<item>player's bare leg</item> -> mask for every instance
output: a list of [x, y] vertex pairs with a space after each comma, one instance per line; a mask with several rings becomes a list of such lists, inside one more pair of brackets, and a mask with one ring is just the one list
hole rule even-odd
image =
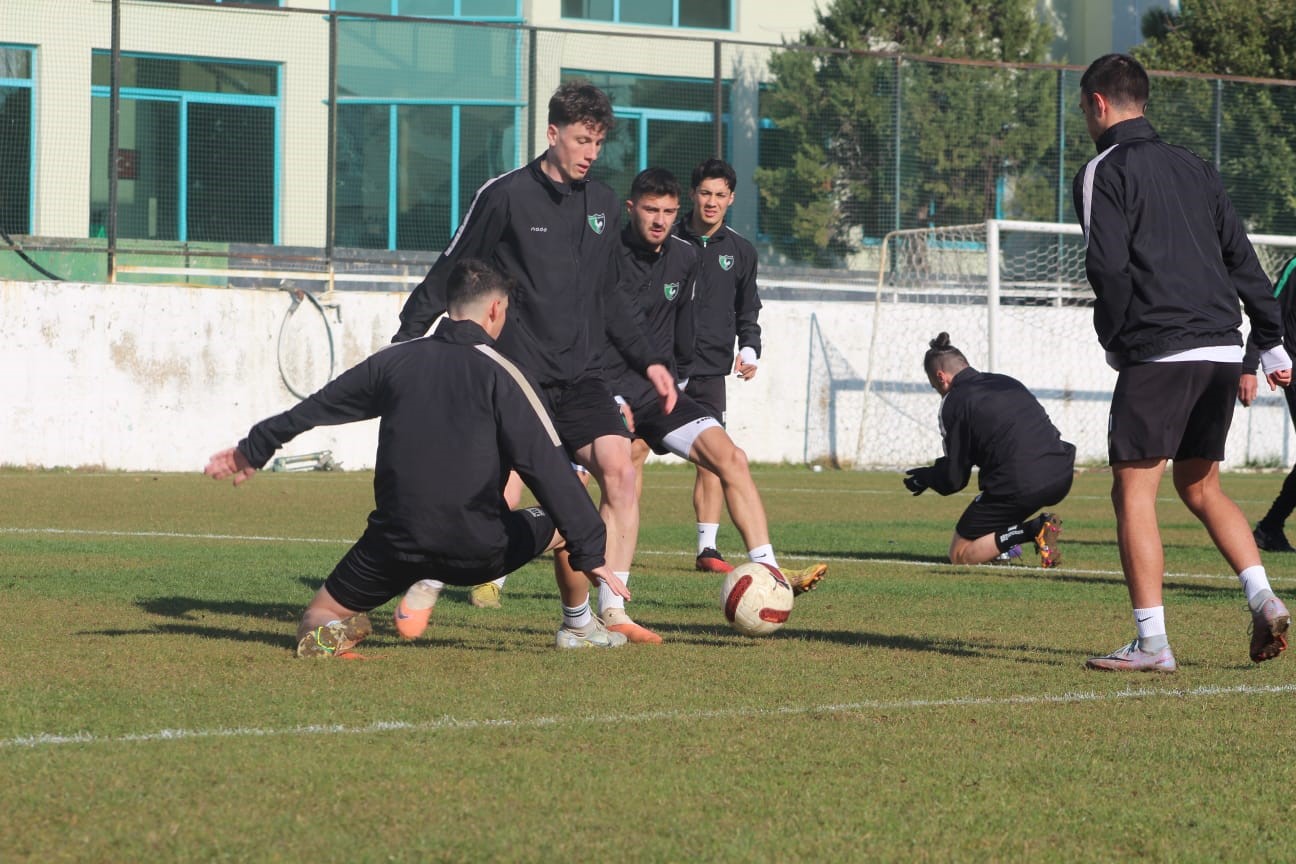
[[725, 503], [724, 492], [720, 479], [715, 473], [700, 465], [695, 465], [696, 473], [693, 494], [693, 501], [698, 533], [697, 554], [695, 565], [697, 569], [706, 572], [726, 573], [733, 568], [721, 555], [716, 538]]

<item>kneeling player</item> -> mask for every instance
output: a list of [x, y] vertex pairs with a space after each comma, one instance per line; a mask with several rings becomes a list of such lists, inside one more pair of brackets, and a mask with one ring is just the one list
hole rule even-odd
[[[238, 446], [214, 454], [204, 472], [217, 480], [233, 477], [235, 486], [252, 476], [283, 444], [311, 428], [381, 417], [374, 481], [375, 505], [363, 536], [345, 555], [305, 610], [298, 629], [297, 656], [336, 656], [348, 653], [372, 629], [366, 614], [426, 578], [458, 585], [475, 585], [510, 572], [548, 549], [557, 548], [561, 534], [575, 572], [559, 580], [564, 622], [556, 637], [557, 647], [610, 647], [626, 642], [624, 635], [609, 632], [589, 611], [587, 580], [624, 598], [630, 593], [604, 563], [605, 527], [587, 494], [573, 473], [550, 417], [526, 377], [491, 346], [503, 327], [512, 283], [479, 260], [465, 259], [454, 267], [447, 281], [448, 316], [430, 337], [387, 346], [287, 411], [256, 424]], [[510, 467], [520, 474], [544, 507], [509, 511], [501, 492]], [[427, 623], [427, 610], [405, 608], [404, 636], [416, 635]]]
[[1008, 376], [976, 371], [943, 332], [932, 340], [924, 358], [924, 368], [932, 387], [943, 396], [939, 415], [945, 453], [933, 466], [908, 469], [903, 483], [915, 496], [930, 488], [945, 496], [960, 491], [967, 485], [973, 465], [979, 466], [979, 493], [962, 515], [950, 540], [949, 559], [954, 564], [978, 564], [1011, 554], [1025, 541], [1033, 541], [1043, 567], [1055, 567], [1062, 561], [1057, 539], [1062, 521], [1053, 513], [1035, 511], [1061, 503], [1070, 490], [1074, 474], [1075, 446], [1063, 439], [1036, 398], [1019, 382]]

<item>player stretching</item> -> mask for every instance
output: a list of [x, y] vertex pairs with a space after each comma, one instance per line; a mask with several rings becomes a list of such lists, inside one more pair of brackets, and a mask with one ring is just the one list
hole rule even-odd
[[[761, 331], [757, 320], [761, 304], [757, 290], [757, 255], [751, 243], [725, 224], [726, 213], [733, 202], [737, 178], [732, 166], [720, 159], [707, 159], [693, 169], [690, 196], [693, 208], [675, 227], [676, 234], [692, 243], [698, 251], [701, 267], [693, 311], [696, 348], [685, 392], [722, 425], [726, 422], [726, 380], [731, 372], [746, 382], [756, 375], [761, 350]], [[719, 552], [717, 537], [724, 499], [720, 480], [714, 473], [698, 465], [692, 499], [697, 520], [697, 570], [725, 573], [732, 569]], [[735, 337], [739, 348], [735, 357]]]
[[1056, 505], [1070, 492], [1074, 474], [1075, 446], [1063, 439], [1038, 401], [1019, 381], [1004, 375], [980, 372], [970, 366], [962, 352], [950, 344], [948, 334], [943, 332], [933, 339], [924, 357], [924, 369], [931, 385], [942, 397], [939, 416], [945, 454], [933, 466], [908, 469], [903, 483], [915, 496], [930, 488], [945, 496], [960, 491], [967, 485], [973, 465], [979, 466], [978, 493], [957, 522], [949, 547], [949, 560], [956, 564], [980, 564], [1010, 553], [1023, 542], [1033, 540], [1042, 567], [1054, 567], [1062, 560], [1057, 538], [1062, 520], [1045, 511], [1028, 520], [1040, 508]]
[[[600, 512], [607, 527], [607, 559], [613, 572], [629, 573], [638, 531], [639, 514], [629, 436], [594, 358], [603, 341], [605, 293], [614, 290], [619, 202], [610, 187], [587, 177], [613, 123], [612, 105], [600, 89], [580, 80], [564, 83], [549, 101], [546, 152], [527, 165], [489, 181], [480, 188], [452, 241], [405, 304], [395, 342], [420, 337], [445, 307], [445, 280], [455, 263], [467, 256], [483, 258], [518, 283], [512, 311], [498, 341], [498, 350], [539, 382], [541, 392], [571, 459], [591, 471], [601, 490]], [[676, 399], [675, 383], [666, 365], [670, 357], [650, 355], [644, 335], [631, 323], [618, 335], [637, 371], [644, 372], [669, 413]], [[635, 641], [657, 641], [656, 636], [633, 622], [622, 609], [607, 625]], [[435, 602], [437, 585], [419, 587], [424, 602]], [[566, 555], [555, 554], [555, 567], [567, 568]]]
[[[679, 210], [680, 186], [668, 170], [649, 167], [634, 179], [627, 204], [628, 223], [621, 234], [620, 289], [643, 318], [656, 353], [675, 358], [685, 371], [691, 361], [694, 343], [691, 306], [698, 267], [696, 250], [686, 241], [670, 233]], [[766, 514], [743, 451], [737, 447], [717, 419], [685, 392], [669, 415], [663, 413], [650, 383], [635, 370], [619, 347], [615, 329], [609, 328], [609, 344], [603, 364], [620, 401], [629, 409], [627, 419], [635, 435], [660, 454], [671, 452], [716, 475], [731, 517], [745, 542], [750, 560], [779, 567], [770, 540]], [[797, 595], [812, 589], [826, 573], [828, 565], [818, 563], [803, 570], [782, 570]]]
[[1173, 459], [1174, 488], [1238, 576], [1251, 611], [1250, 657], [1255, 663], [1274, 658], [1286, 649], [1290, 615], [1272, 591], [1247, 519], [1221, 488], [1219, 473], [1242, 371], [1241, 302], [1251, 323], [1251, 333], [1270, 387], [1290, 384], [1292, 363], [1283, 347], [1281, 313], [1266, 276], [1212, 164], [1161, 140], [1143, 115], [1149, 94], [1149, 76], [1136, 59], [1113, 53], [1095, 60], [1081, 77], [1079, 105], [1098, 152], [1073, 179], [1074, 206], [1086, 237], [1086, 272], [1095, 295], [1094, 322], [1098, 338], [1118, 376], [1109, 415], [1109, 454], [1120, 557], [1136, 623], [1137, 638], [1108, 655], [1086, 661], [1095, 669], [1172, 672], [1178, 667], [1167, 638], [1162, 594], [1164, 558], [1155, 499], [1168, 459]]

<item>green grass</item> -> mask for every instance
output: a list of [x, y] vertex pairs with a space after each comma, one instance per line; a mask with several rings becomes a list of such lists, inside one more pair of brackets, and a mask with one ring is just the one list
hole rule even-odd
[[[970, 495], [910, 497], [896, 475], [760, 467], [757, 471], [782, 563], [832, 562], [823, 587], [800, 600], [786, 629], [771, 639], [747, 640], [722, 625], [717, 578], [692, 571], [691, 471], [654, 466], [647, 476], [631, 612], [665, 636], [665, 645], [564, 653], [551, 648], [559, 611], [547, 560], [512, 576], [500, 611], [472, 609], [463, 590], [444, 594], [424, 640], [401, 643], [382, 608], [362, 662], [300, 662], [291, 656], [296, 616], [361, 527], [372, 500], [368, 473], [263, 475], [238, 490], [197, 476], [0, 471], [0, 758], [8, 771], [0, 822], [4, 861], [984, 861], [1278, 860], [1286, 856], [1294, 808], [1286, 792], [1294, 748], [1283, 721], [1296, 693], [1296, 657], [1254, 666], [1247, 658], [1247, 618], [1238, 584], [1166, 482], [1160, 510], [1167, 553], [1167, 616], [1181, 671], [1170, 677], [1104, 675], [1083, 670], [1083, 659], [1126, 642], [1133, 628], [1119, 569], [1105, 471], [1083, 473], [1064, 505], [1064, 567], [955, 567], [943, 562], [953, 524]], [[1225, 486], [1254, 521], [1279, 487], [1279, 474], [1227, 475]], [[1266, 557], [1278, 593], [1293, 595], [1296, 556]], [[726, 525], [721, 547], [738, 558], [737, 534]]]

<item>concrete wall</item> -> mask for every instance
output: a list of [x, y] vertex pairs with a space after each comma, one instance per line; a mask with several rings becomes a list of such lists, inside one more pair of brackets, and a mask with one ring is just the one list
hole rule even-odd
[[[5, 410], [0, 422], [0, 464], [37, 467], [100, 466], [108, 469], [198, 471], [212, 452], [237, 442], [254, 422], [288, 408], [298, 400], [289, 388], [308, 394], [327, 381], [331, 338], [335, 375], [389, 342], [405, 293], [341, 292], [323, 311], [282, 291], [0, 281], [0, 366]], [[925, 385], [920, 366], [928, 338], [947, 329], [975, 366], [985, 354], [985, 307], [932, 304], [876, 305], [864, 296], [763, 286], [768, 296], [761, 319], [766, 347], [757, 379], [730, 384], [730, 432], [756, 462], [835, 460], [842, 464], [911, 465], [929, 461], [941, 452], [936, 420], [939, 398]], [[1003, 314], [995, 348], [999, 370], [1018, 377], [1039, 395], [1065, 437], [1078, 444], [1081, 461], [1105, 462], [1106, 401], [1115, 375], [1104, 367], [1089, 329], [1087, 309], [1019, 307]], [[1266, 395], [1259, 405], [1235, 414], [1228, 465], [1288, 463], [1290, 426], [1282, 399]], [[377, 421], [311, 431], [281, 450], [281, 456], [328, 450], [349, 470], [373, 466]]]

